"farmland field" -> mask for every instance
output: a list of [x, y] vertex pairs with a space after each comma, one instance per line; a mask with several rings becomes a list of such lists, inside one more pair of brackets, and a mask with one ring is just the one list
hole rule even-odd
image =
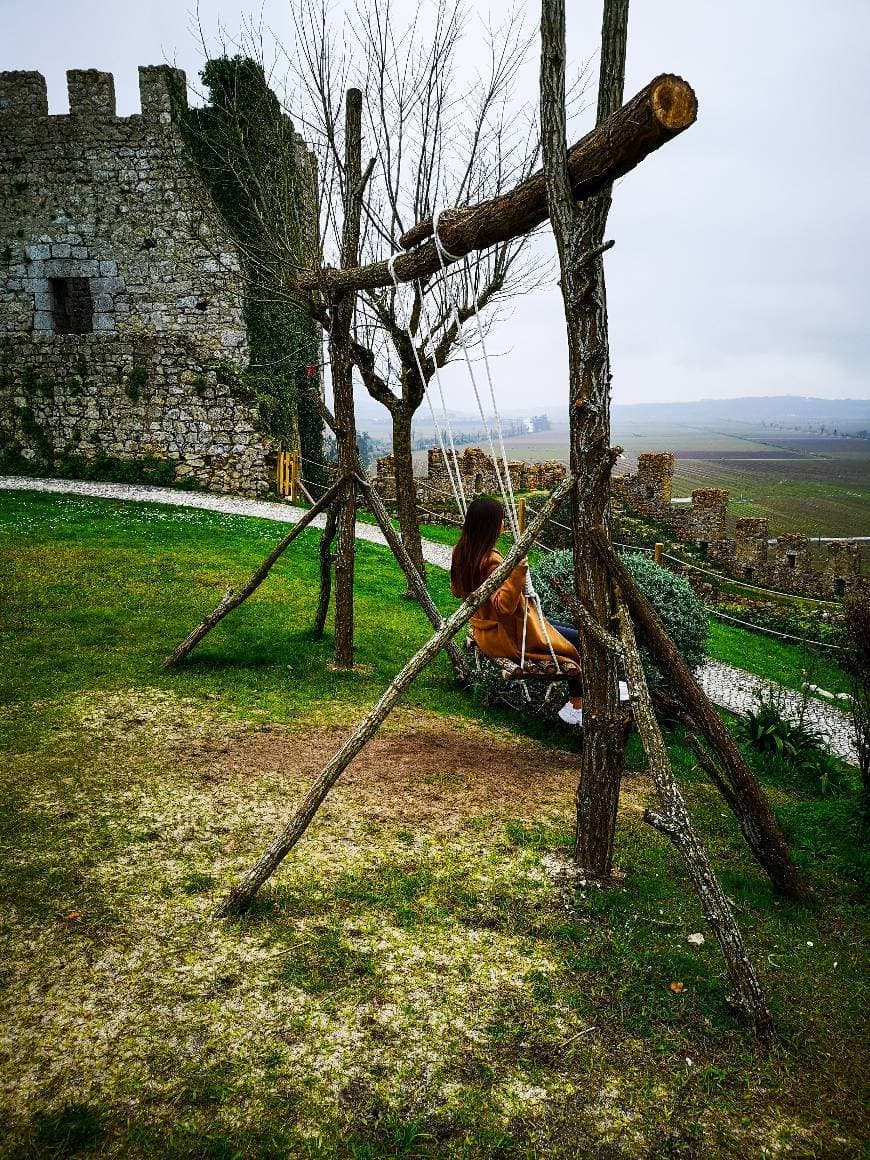
[[[769, 516], [771, 535], [799, 531], [816, 536], [870, 536], [870, 441], [859, 439], [834, 437], [734, 423], [722, 431], [674, 423], [614, 426], [612, 440], [626, 451], [617, 468], [618, 473], [636, 470], [638, 455], [647, 451], [672, 451], [677, 457], [673, 496], [688, 496], [695, 487], [722, 487], [730, 492], [729, 514], [732, 523], [739, 516]], [[508, 455], [516, 459], [568, 461], [568, 426], [555, 424], [550, 431], [507, 438]]]

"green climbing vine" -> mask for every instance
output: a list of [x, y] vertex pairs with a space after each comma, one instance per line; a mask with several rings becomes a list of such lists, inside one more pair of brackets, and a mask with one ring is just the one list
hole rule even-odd
[[256, 399], [264, 431], [315, 462], [322, 460], [323, 422], [308, 392], [310, 367], [320, 368], [319, 335], [307, 312], [290, 297], [281, 283], [282, 255], [275, 252], [275, 238], [282, 238], [288, 254], [299, 253], [301, 242], [300, 218], [305, 200], [296, 163], [294, 133], [258, 63], [239, 56], [210, 59], [200, 74], [211, 103], [191, 110], [177, 100], [175, 114], [187, 149], [189, 161], [201, 176], [228, 231], [238, 241], [244, 264], [245, 286], [243, 313], [250, 345], [250, 365], [236, 386]]

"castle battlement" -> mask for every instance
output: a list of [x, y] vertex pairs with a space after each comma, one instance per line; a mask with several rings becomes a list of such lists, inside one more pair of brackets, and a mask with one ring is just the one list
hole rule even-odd
[[[258, 494], [269, 489], [276, 438], [263, 431], [257, 404], [241, 383], [250, 359], [241, 253], [229, 233], [213, 226], [208, 188], [185, 154], [179, 118], [185, 107], [185, 73], [164, 64], [139, 68], [140, 114], [117, 117], [113, 75], [92, 68], [68, 71], [69, 114], [49, 115], [45, 78], [36, 71], [0, 72], [0, 460], [51, 465], [66, 461], [155, 459], [180, 480], [189, 479], [209, 488]], [[316, 239], [316, 217], [311, 211], [309, 231]], [[308, 165], [308, 153], [300, 151], [298, 163]]]
[[183, 70], [164, 65], [138, 67], [141, 114], [117, 118], [113, 74], [94, 69], [70, 69], [66, 73], [69, 104], [69, 114], [49, 114], [46, 81], [39, 71], [0, 71], [0, 120], [21, 122], [27, 120], [47, 119], [57, 125], [65, 122], [147, 121], [168, 124], [172, 119], [172, 106], [186, 108], [186, 77]]

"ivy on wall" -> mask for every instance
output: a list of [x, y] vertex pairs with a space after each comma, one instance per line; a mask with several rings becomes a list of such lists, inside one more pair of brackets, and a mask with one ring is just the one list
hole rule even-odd
[[[238, 56], [209, 59], [200, 75], [211, 102], [202, 108], [189, 108], [176, 100], [175, 118], [181, 130], [190, 163], [200, 175], [227, 230], [236, 241], [242, 258], [245, 281], [243, 315], [249, 338], [250, 364], [239, 386], [250, 391], [257, 402], [264, 430], [287, 447], [300, 450], [310, 461], [322, 461], [323, 422], [310, 396], [309, 367], [320, 366], [319, 334], [306, 311], [294, 302], [282, 282], [282, 270], [299, 256], [302, 244], [301, 215], [313, 211], [314, 201], [306, 196], [296, 159], [293, 129], [258, 62]], [[307, 476], [322, 483], [315, 471]]]

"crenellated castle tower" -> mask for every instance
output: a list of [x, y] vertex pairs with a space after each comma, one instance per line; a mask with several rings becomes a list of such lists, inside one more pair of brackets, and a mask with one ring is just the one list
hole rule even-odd
[[[204, 210], [205, 187], [183, 158], [177, 111], [186, 108], [184, 73], [165, 66], [139, 68], [141, 114], [117, 117], [112, 74], [91, 70], [68, 71], [69, 115], [49, 115], [45, 79], [37, 72], [0, 72], [0, 454], [38, 462], [64, 456], [140, 460], [150, 455], [173, 466], [175, 476], [214, 489], [257, 495], [269, 487], [276, 441], [262, 430], [253, 394], [242, 384], [249, 357], [240, 256], [231, 242], [216, 235]], [[311, 164], [300, 140], [300, 163]]]

